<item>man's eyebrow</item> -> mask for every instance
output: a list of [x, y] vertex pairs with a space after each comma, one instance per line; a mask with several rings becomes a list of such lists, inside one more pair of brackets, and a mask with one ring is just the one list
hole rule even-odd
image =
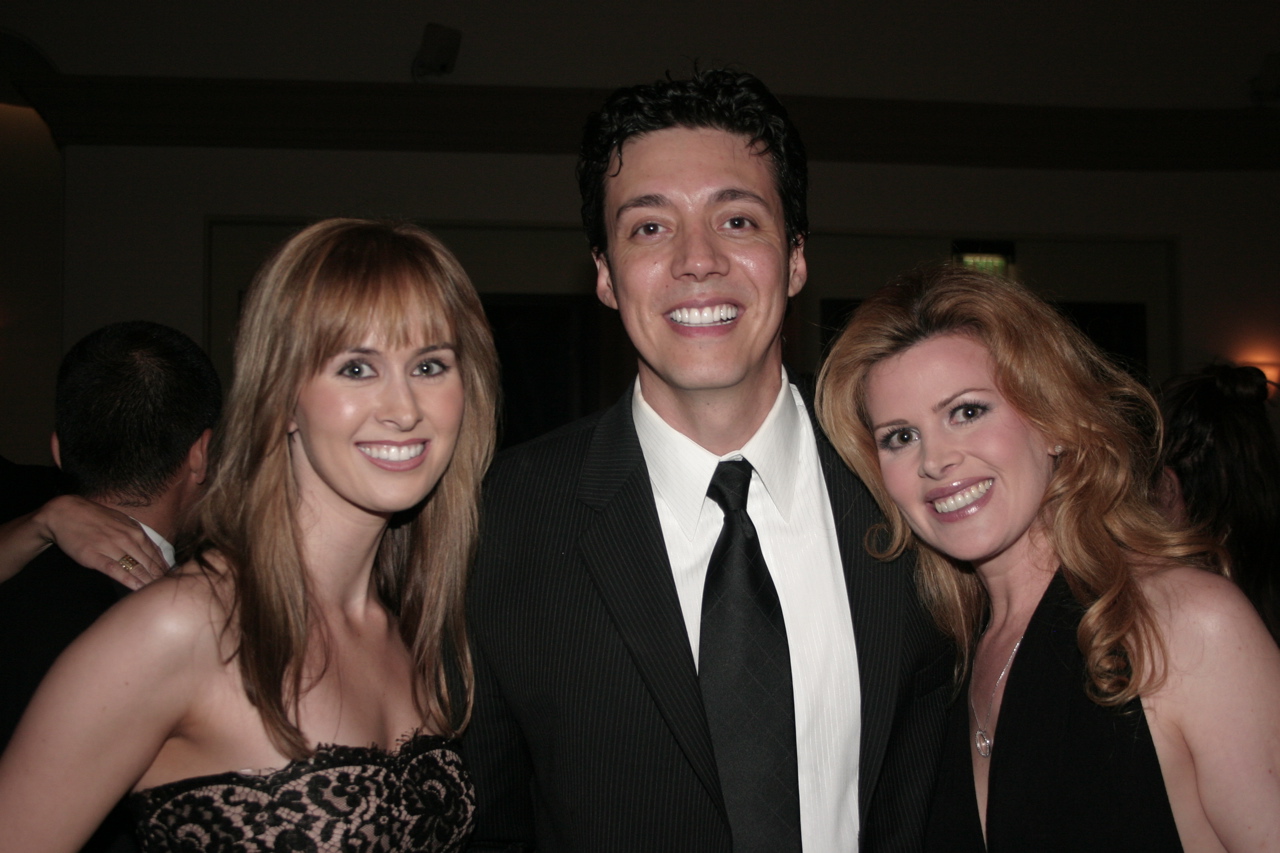
[[[630, 199], [621, 205], [615, 213], [615, 217], [619, 218], [628, 212], [637, 209], [658, 208], [670, 206], [671, 202], [668, 198], [660, 194], [647, 194]], [[767, 207], [768, 203], [766, 199], [757, 193], [741, 188], [731, 187], [717, 191], [712, 197], [712, 202], [718, 204], [737, 201], [749, 201]]]
[[765, 198], [754, 192], [740, 188], [726, 188], [717, 192], [713, 197], [713, 202], [720, 203], [739, 201], [747, 201], [754, 202], [767, 207], [768, 203]]
[[615, 218], [619, 218], [626, 213], [634, 209], [647, 208], [665, 207], [670, 205], [670, 201], [664, 196], [660, 194], [647, 194], [630, 199], [619, 207], [615, 214]]

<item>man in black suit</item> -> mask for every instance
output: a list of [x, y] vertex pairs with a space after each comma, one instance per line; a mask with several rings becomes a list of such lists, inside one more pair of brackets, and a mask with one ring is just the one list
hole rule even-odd
[[[133, 517], [172, 564], [172, 544], [181, 519], [198, 497], [204, 481], [210, 432], [220, 412], [221, 396], [218, 377], [206, 354], [182, 332], [150, 322], [128, 322], [109, 325], [83, 338], [65, 355], [57, 378], [53, 456], [76, 495]], [[0, 586], [0, 738], [0, 750], [7, 743], [37, 686], [60, 653], [129, 589], [101, 572], [80, 566], [56, 545], [51, 545]], [[117, 810], [84, 850], [89, 851], [134, 849], [129, 821]], [[119, 556], [123, 571], [138, 572], [133, 556]]]
[[[578, 170], [585, 224], [598, 270], [597, 295], [618, 312], [639, 356], [637, 382], [615, 407], [499, 456], [487, 482], [484, 524], [468, 605], [478, 682], [474, 718], [464, 742], [479, 795], [474, 849], [598, 851], [910, 850], [918, 847], [939, 738], [952, 658], [918, 605], [910, 565], [877, 563], [862, 550], [865, 532], [879, 517], [871, 497], [812, 424], [807, 397], [790, 384], [781, 360], [781, 329], [788, 299], [804, 286], [807, 165], [799, 138], [777, 99], [752, 75], [708, 70], [691, 79], [618, 90], [587, 123]], [[751, 582], [742, 612], [774, 620], [764, 632], [718, 616], [727, 549], [767, 576]], [[725, 469], [745, 471], [746, 526], [716, 487]], [[748, 697], [745, 710], [726, 712], [738, 684]]]

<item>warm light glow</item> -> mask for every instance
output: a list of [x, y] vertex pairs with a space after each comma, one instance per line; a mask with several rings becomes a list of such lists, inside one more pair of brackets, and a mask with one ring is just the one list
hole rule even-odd
[[1265, 374], [1270, 385], [1268, 396], [1270, 398], [1276, 396], [1277, 386], [1280, 382], [1280, 348], [1254, 347], [1242, 351], [1232, 359], [1236, 364], [1256, 367]]
[[1242, 363], [1256, 367], [1263, 371], [1270, 383], [1275, 384], [1280, 383], [1280, 363], [1246, 362]]

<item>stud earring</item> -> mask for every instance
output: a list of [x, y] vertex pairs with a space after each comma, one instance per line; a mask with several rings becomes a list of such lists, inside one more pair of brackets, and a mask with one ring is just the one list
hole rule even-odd
[[1064, 448], [1062, 444], [1058, 444], [1054, 446], [1051, 456], [1052, 455], [1056, 456], [1059, 455], [1063, 452]]

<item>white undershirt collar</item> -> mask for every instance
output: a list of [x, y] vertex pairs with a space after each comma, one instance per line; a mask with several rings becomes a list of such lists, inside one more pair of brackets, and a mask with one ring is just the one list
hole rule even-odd
[[144, 523], [136, 519], [131, 517], [142, 529], [146, 534], [160, 550], [167, 564], [167, 568], [172, 568], [175, 562], [175, 547], [165, 539], [162, 535]]
[[779, 392], [768, 415], [754, 435], [738, 450], [719, 456], [708, 451], [664, 421], [644, 399], [638, 378], [635, 383], [632, 401], [633, 420], [654, 488], [671, 508], [686, 538], [693, 538], [704, 508], [707, 489], [719, 461], [743, 458], [751, 463], [770, 498], [783, 518], [789, 518], [794, 496], [801, 423], [799, 411], [794, 403], [786, 371], [782, 368]]

